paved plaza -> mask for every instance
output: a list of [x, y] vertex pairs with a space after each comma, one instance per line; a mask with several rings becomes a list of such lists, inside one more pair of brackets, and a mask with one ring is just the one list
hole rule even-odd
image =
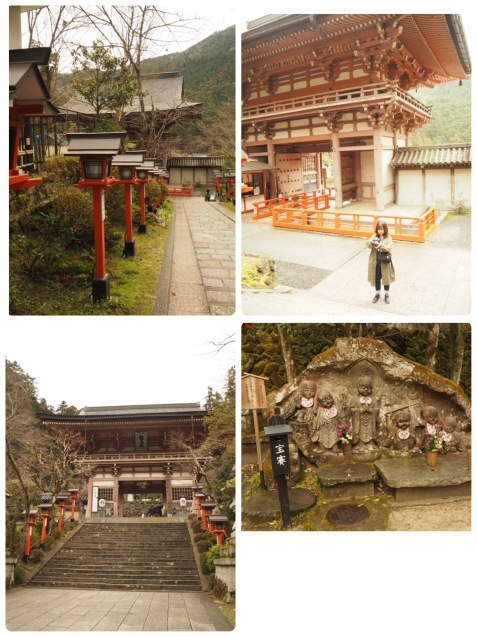
[[369, 252], [365, 245], [366, 239], [276, 228], [272, 227], [271, 217], [252, 222], [252, 214], [242, 214], [242, 254], [274, 260], [280, 285], [276, 289], [262, 290], [242, 289], [242, 311], [247, 315], [366, 315], [383, 318], [392, 314], [421, 316], [426, 315], [444, 315], [465, 316], [471, 312], [471, 215], [449, 215], [441, 217], [437, 226], [424, 243], [394, 241], [393, 256], [396, 278], [390, 289], [391, 304], [385, 305], [382, 293], [380, 302], [373, 304], [374, 289], [367, 281], [367, 272]]
[[170, 315], [232, 315], [235, 309], [235, 213], [218, 203], [205, 201], [203, 197], [194, 197], [174, 198], [174, 212], [170, 230], [170, 240], [167, 245], [153, 314]]
[[231, 631], [232, 627], [220, 612], [206, 593], [129, 592], [117, 591], [56, 589], [40, 587], [21, 587], [6, 592], [6, 628], [12, 631]]

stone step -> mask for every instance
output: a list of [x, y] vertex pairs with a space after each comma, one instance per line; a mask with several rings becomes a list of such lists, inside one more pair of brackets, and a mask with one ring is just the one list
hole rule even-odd
[[157, 525], [128, 524], [96, 525], [87, 523], [72, 537], [32, 579], [29, 586], [52, 586], [62, 588], [92, 588], [110, 590], [155, 590], [159, 591], [202, 590], [201, 583], [188, 528], [184, 523]]
[[46, 572], [38, 576], [38, 580], [53, 579], [66, 580], [78, 582], [84, 580], [96, 579], [99, 582], [114, 582], [119, 580], [121, 582], [138, 581], [143, 582], [154, 582], [158, 581], [165, 582], [194, 582], [198, 581], [197, 575], [185, 573], [170, 573], [162, 574], [159, 581], [159, 574], [151, 573], [133, 572], [128, 574], [121, 573], [119, 577], [118, 574], [104, 574], [99, 575], [91, 569], [88, 571], [72, 572], [60, 570], [59, 572]]
[[84, 589], [117, 590], [128, 590], [133, 591], [138, 590], [164, 592], [200, 591], [202, 591], [201, 584], [177, 585], [169, 584], [143, 585], [140, 583], [132, 584], [125, 584], [111, 583], [101, 584], [94, 580], [89, 582], [73, 583], [70, 581], [54, 581], [56, 582], [47, 581], [43, 582], [39, 581], [34, 584], [35, 586], [44, 587], [64, 588], [69, 589], [73, 588]]

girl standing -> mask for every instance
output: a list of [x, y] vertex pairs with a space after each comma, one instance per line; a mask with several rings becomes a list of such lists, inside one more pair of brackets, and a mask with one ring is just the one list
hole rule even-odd
[[366, 245], [371, 250], [368, 265], [368, 280], [371, 285], [375, 287], [376, 293], [371, 302], [375, 303], [380, 299], [381, 283], [383, 284], [385, 293], [385, 301], [388, 305], [390, 301], [389, 291], [391, 283], [395, 281], [395, 270], [391, 259], [392, 239], [389, 235], [387, 225], [383, 220], [378, 220], [374, 234], [368, 240]]

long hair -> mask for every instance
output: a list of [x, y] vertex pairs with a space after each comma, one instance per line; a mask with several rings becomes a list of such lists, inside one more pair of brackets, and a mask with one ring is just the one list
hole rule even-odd
[[387, 223], [381, 220], [378, 220], [376, 226], [375, 230], [376, 236], [378, 233], [378, 228], [381, 227], [385, 230], [384, 231], [383, 237], [386, 238], [388, 237], [388, 228]]

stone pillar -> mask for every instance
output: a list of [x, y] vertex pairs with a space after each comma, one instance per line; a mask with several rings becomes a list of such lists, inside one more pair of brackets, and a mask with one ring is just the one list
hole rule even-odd
[[166, 510], [167, 516], [172, 515], [173, 511], [173, 510], [172, 487], [170, 474], [166, 474]]
[[341, 161], [340, 148], [339, 135], [338, 131], [333, 131], [331, 136], [333, 157], [335, 192], [335, 209], [343, 208], [342, 174], [341, 171]]
[[382, 140], [382, 131], [381, 127], [376, 127], [373, 131], [374, 159], [375, 189], [375, 202], [377, 211], [382, 211], [385, 209], [384, 200], [384, 180], [383, 163]]

